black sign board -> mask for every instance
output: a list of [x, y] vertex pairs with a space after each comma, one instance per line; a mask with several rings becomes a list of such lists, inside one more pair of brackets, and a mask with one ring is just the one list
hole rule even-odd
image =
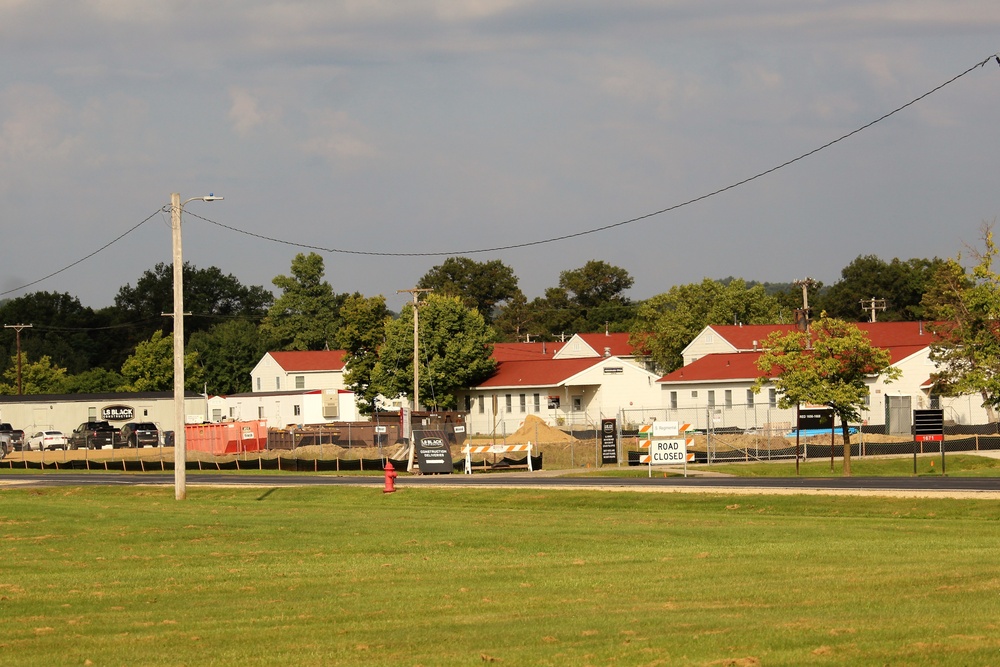
[[436, 430], [414, 430], [413, 435], [417, 463], [421, 473], [449, 473], [454, 472], [448, 438], [444, 431]]
[[798, 422], [798, 430], [815, 430], [824, 429], [828, 430], [833, 428], [833, 413], [832, 409], [824, 408], [816, 409], [799, 409]]
[[602, 460], [602, 464], [615, 464], [618, 462], [617, 455], [617, 425], [615, 419], [602, 419], [601, 450]]
[[934, 441], [943, 439], [943, 409], [919, 409], [913, 411], [914, 429], [915, 439], [919, 441]]
[[129, 421], [134, 419], [134, 410], [131, 406], [121, 405], [113, 405], [102, 408], [102, 420], [107, 421]]

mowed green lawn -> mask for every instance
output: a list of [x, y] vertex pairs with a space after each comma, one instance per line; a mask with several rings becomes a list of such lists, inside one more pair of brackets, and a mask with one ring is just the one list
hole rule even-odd
[[188, 501], [175, 502], [172, 488], [64, 488], [0, 491], [0, 613], [0, 661], [7, 665], [473, 665], [494, 662], [505, 665], [1000, 665], [1000, 501], [796, 496], [739, 496], [657, 493], [407, 488], [403, 479], [397, 494], [383, 495], [379, 488], [188, 488]]

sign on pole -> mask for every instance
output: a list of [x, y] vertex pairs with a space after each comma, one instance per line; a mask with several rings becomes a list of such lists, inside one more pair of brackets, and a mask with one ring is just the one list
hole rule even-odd
[[602, 419], [601, 450], [601, 456], [602, 464], [617, 464], [618, 460], [617, 453], [617, 420], [613, 419]]
[[690, 428], [690, 424], [675, 422], [656, 422], [652, 424], [649, 433], [648, 446], [645, 441], [640, 443], [641, 447], [649, 449], [649, 454], [641, 457], [640, 461], [649, 464], [649, 476], [652, 477], [652, 465], [674, 465], [683, 464], [685, 478], [687, 474], [687, 462], [693, 460], [694, 454], [687, 452], [687, 446], [693, 442], [693, 438], [685, 437], [685, 432]]

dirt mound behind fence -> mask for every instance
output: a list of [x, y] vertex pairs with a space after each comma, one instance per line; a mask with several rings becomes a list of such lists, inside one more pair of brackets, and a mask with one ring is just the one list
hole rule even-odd
[[506, 436], [505, 441], [509, 444], [525, 444], [529, 441], [533, 443], [567, 443], [576, 442], [576, 438], [560, 429], [549, 426], [539, 417], [532, 415], [528, 415], [519, 429], [512, 434]]

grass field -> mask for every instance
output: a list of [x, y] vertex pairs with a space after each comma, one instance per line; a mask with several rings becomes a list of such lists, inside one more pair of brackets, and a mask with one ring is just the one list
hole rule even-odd
[[3, 615], [0, 655], [4, 665], [469, 665], [493, 662], [510, 665], [1000, 665], [1000, 501], [794, 496], [742, 496], [529, 490], [417, 489], [404, 487], [388, 496], [375, 487], [242, 489], [190, 487], [188, 501], [177, 503], [170, 488], [60, 488], [0, 491], [0, 609]]

